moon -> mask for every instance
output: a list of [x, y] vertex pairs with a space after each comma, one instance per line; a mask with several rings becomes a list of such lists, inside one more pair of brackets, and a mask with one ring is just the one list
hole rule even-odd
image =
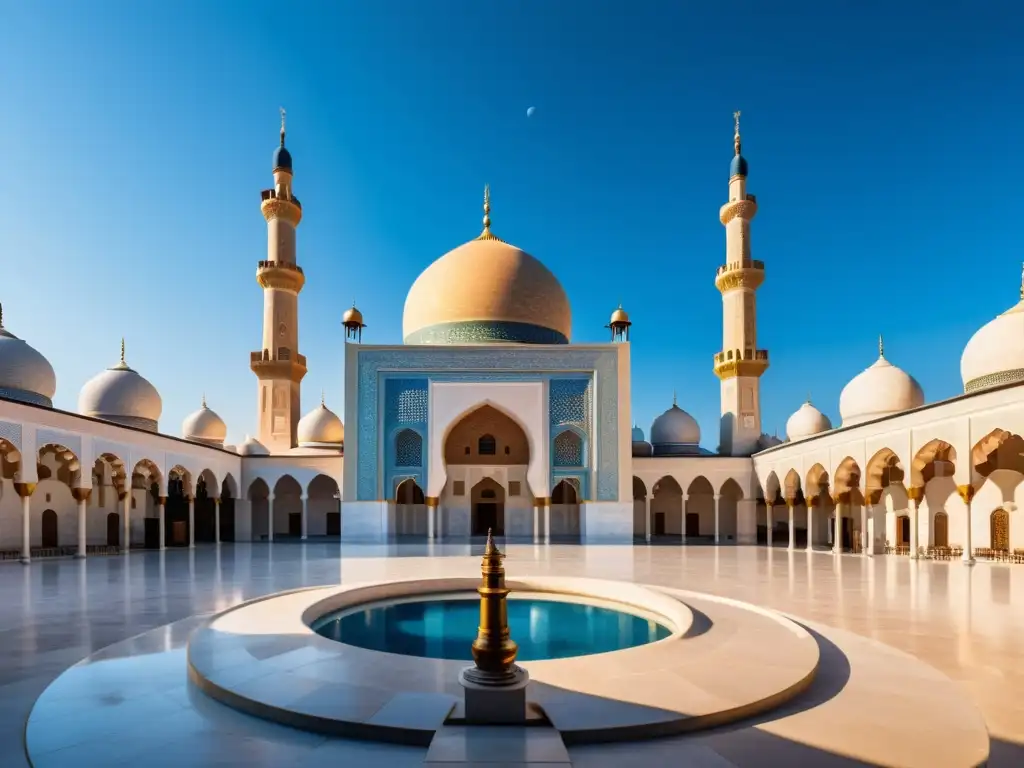
[[536, 110], [537, 109], [533, 106], [529, 106], [526, 111], [526, 115], [528, 118], [533, 116], [535, 114]]

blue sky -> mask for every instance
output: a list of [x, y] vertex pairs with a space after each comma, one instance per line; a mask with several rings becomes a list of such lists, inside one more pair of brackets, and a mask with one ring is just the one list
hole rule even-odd
[[120, 336], [125, 335], [129, 363], [156, 384], [165, 400], [161, 428], [173, 435], [203, 394], [228, 423], [231, 441], [255, 430], [256, 396], [247, 353], [260, 345], [262, 298], [253, 273], [267, 246], [258, 193], [268, 185], [280, 105], [287, 107], [297, 194], [305, 204], [298, 257], [309, 279], [300, 299], [300, 345], [311, 366], [303, 387], [304, 410], [326, 389], [328, 405], [342, 412], [343, 339], [339, 319], [354, 297], [366, 316], [369, 343], [399, 343], [404, 296], [417, 275], [435, 258], [479, 233], [482, 186], [492, 184], [494, 232], [538, 256], [558, 275], [572, 300], [575, 341], [604, 341], [608, 314], [621, 301], [633, 317], [633, 415], [644, 428], [677, 397], [701, 422], [706, 447], [716, 447], [719, 391], [710, 360], [721, 344], [721, 302], [712, 279], [724, 256], [724, 233], [716, 214], [726, 197], [734, 109], [742, 109], [750, 188], [761, 205], [752, 233], [754, 256], [767, 262], [767, 281], [759, 293], [759, 346], [770, 350], [772, 366], [761, 382], [765, 431], [779, 430], [808, 394], [835, 422], [841, 386], [875, 359], [878, 333], [884, 333], [888, 358], [918, 377], [930, 402], [959, 393], [959, 353], [974, 330], [1016, 301], [1023, 250], [1018, 241], [1024, 51], [1018, 42], [1024, 12], [1013, 2], [746, 2], [731, 3], [429, 0], [284, 3], [23, 2], [0, 0], [5, 33], [0, 78], [4, 178], [1, 209], [4, 325], [46, 354], [58, 373], [57, 407], [75, 410], [81, 384], [117, 359]]

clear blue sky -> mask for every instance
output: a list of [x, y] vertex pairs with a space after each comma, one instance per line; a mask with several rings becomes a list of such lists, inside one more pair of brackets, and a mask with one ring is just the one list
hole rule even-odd
[[710, 360], [721, 344], [721, 303], [712, 278], [725, 253], [718, 209], [726, 197], [734, 109], [742, 109], [750, 188], [761, 204], [752, 234], [754, 255], [767, 263], [767, 281], [759, 293], [759, 346], [770, 349], [772, 364], [761, 385], [765, 431], [779, 430], [808, 393], [835, 422], [841, 386], [875, 359], [877, 334], [885, 334], [887, 357], [919, 378], [930, 401], [959, 393], [959, 353], [974, 330], [1016, 301], [1023, 248], [1019, 245], [1024, 13], [1015, 2], [747, 2], [376, 0], [361, 2], [0, 2], [3, 31], [0, 138], [5, 154], [0, 207], [3, 271], [0, 293], [6, 326], [45, 353], [58, 373], [57, 407], [75, 410], [81, 384], [117, 359], [119, 338], [127, 337], [128, 362], [157, 385], [165, 401], [161, 429], [174, 434], [203, 394], [228, 423], [232, 441], [255, 429], [256, 396], [247, 354], [260, 346], [262, 297], [253, 272], [267, 249], [258, 191], [268, 186], [281, 104], [288, 110], [296, 192], [305, 205], [298, 252], [309, 281], [301, 296], [300, 345], [311, 366], [302, 391], [305, 411], [325, 388], [329, 405], [342, 413], [342, 313], [354, 297], [366, 316], [369, 343], [399, 343], [404, 296], [415, 278], [434, 258], [479, 233], [482, 185], [492, 184], [494, 231], [543, 260], [559, 276], [573, 303], [574, 341], [604, 341], [608, 314], [621, 301], [633, 317], [633, 415], [645, 429], [678, 389], [680, 405], [699, 418], [707, 447], [717, 446], [719, 391]]

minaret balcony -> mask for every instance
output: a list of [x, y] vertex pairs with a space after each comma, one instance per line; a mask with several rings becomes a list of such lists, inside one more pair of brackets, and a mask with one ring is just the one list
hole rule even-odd
[[264, 289], [271, 288], [287, 290], [297, 293], [304, 287], [305, 278], [302, 268], [292, 263], [276, 261], [263, 260], [259, 261], [256, 275], [257, 281]]
[[723, 225], [727, 225], [733, 218], [739, 217], [748, 220], [753, 219], [757, 212], [757, 206], [756, 199], [752, 196], [745, 197], [747, 198], [731, 201], [723, 205], [720, 210], [720, 220]]
[[261, 211], [267, 221], [277, 218], [285, 221], [293, 226], [298, 226], [302, 216], [302, 209], [298, 199], [293, 197], [284, 198], [277, 196], [276, 190], [271, 189], [262, 191]]
[[745, 259], [738, 261], [732, 262], [719, 267], [716, 274], [715, 285], [721, 293], [738, 288], [757, 289], [764, 281], [764, 262], [751, 259]]
[[714, 355], [714, 373], [718, 378], [723, 379], [738, 377], [760, 377], [769, 366], [769, 355], [767, 350], [748, 349], [744, 350], [725, 350]]
[[289, 348], [281, 347], [276, 350], [266, 349], [250, 353], [250, 368], [261, 379], [289, 379], [296, 382], [301, 381], [307, 371], [306, 357], [298, 353], [293, 353]]

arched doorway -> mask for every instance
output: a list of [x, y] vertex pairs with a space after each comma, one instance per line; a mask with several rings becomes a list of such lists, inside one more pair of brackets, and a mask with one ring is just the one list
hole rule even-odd
[[672, 476], [664, 476], [654, 485], [651, 504], [651, 525], [652, 537], [657, 538], [672, 537], [676, 539], [682, 539], [683, 492], [678, 482]]
[[413, 478], [407, 478], [397, 486], [395, 496], [395, 529], [396, 535], [407, 536], [426, 536], [428, 532], [427, 513], [424, 494], [421, 488]]
[[471, 493], [471, 536], [486, 536], [489, 530], [496, 536], [504, 536], [505, 498], [505, 492], [503, 487], [491, 478], [487, 477], [483, 479], [474, 486]]
[[340, 498], [337, 481], [327, 475], [319, 474], [308, 484], [306, 505], [308, 518], [307, 531], [307, 536], [340, 536], [341, 531], [340, 516]]
[[106, 517], [106, 543], [108, 547], [120, 547], [120, 515], [115, 512], [109, 512]]
[[[546, 496], [547, 488], [530, 488], [527, 477], [530, 458], [530, 444], [526, 432], [512, 417], [490, 405], [482, 405], [468, 413], [451, 428], [444, 440], [444, 456], [447, 479], [440, 497], [438, 529], [447, 537], [468, 536], [485, 536], [489, 527], [506, 536], [526, 537], [533, 534], [533, 496]], [[486, 498], [479, 495], [485, 489], [495, 494]]]
[[58, 547], [58, 518], [56, 512], [52, 509], [48, 509], [43, 512], [41, 523], [41, 530], [42, 538], [41, 545], [44, 549]]
[[219, 513], [219, 538], [221, 542], [235, 542], [235, 498], [237, 493], [233, 477], [227, 475], [221, 483]]
[[896, 545], [899, 547], [910, 547], [910, 517], [906, 515], [902, 515], [897, 518], [897, 530]]
[[563, 479], [552, 489], [551, 504], [551, 533], [552, 537], [579, 539], [580, 535], [580, 502], [579, 493], [575, 483], [567, 479]]
[[272, 517], [273, 537], [284, 535], [295, 538], [300, 538], [302, 533], [302, 487], [295, 478], [287, 474], [280, 477], [273, 488], [273, 512]]
[[991, 513], [990, 520], [990, 533], [991, 549], [999, 551], [1009, 551], [1009, 514], [1004, 508], [998, 508]]

